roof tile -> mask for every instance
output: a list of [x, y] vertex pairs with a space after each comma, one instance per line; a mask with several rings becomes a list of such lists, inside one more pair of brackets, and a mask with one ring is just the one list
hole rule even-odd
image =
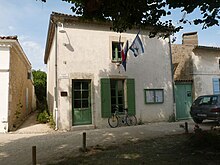
[[18, 38], [16, 35], [14, 36], [0, 36], [0, 39], [4, 39], [7, 40], [8, 39], [13, 40], [17, 40]]

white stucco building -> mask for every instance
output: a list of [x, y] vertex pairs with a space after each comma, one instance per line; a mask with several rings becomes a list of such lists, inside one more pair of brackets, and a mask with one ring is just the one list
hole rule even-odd
[[202, 46], [196, 46], [193, 51], [192, 55], [193, 65], [193, 75], [194, 91], [195, 97], [193, 98], [196, 98], [201, 95], [212, 94], [220, 94], [220, 47]]
[[197, 32], [191, 32], [187, 33], [184, 33], [182, 37], [182, 44], [172, 44], [172, 51], [173, 61], [175, 68], [174, 76], [176, 93], [175, 92], [176, 100], [176, 115], [177, 119], [185, 119], [191, 117], [189, 112], [192, 101], [196, 99], [198, 96], [202, 95], [215, 94], [219, 94], [220, 92], [220, 48], [218, 47], [199, 45]]
[[120, 34], [121, 36], [121, 41], [125, 43], [128, 40], [130, 46], [139, 30], [129, 31], [121, 34], [111, 31], [109, 24], [97, 22], [80, 21], [77, 17], [56, 13], [52, 13], [50, 19], [44, 61], [47, 65], [47, 97], [49, 109], [53, 113], [57, 129], [66, 129], [68, 130], [84, 126], [95, 128], [108, 127], [107, 119], [111, 114], [112, 107], [117, 104], [120, 108], [127, 107], [130, 114], [135, 114], [139, 122], [145, 122], [168, 121], [169, 117], [173, 115], [174, 111], [173, 104], [173, 93], [171, 69], [171, 61], [170, 48], [168, 40], [148, 37], [149, 33], [147, 29], [141, 31], [139, 35], [142, 41], [144, 48], [144, 54], [135, 57], [131, 51], [128, 51], [127, 64], [127, 71], [125, 72], [123, 66], [119, 63], [121, 58], [117, 50]]
[[36, 105], [35, 94], [34, 89], [33, 82], [31, 78], [31, 65], [18, 41], [17, 36], [0, 36], [0, 83], [1, 81], [0, 90], [0, 132], [7, 132], [16, 129], [25, 119], [31, 111], [35, 109]]

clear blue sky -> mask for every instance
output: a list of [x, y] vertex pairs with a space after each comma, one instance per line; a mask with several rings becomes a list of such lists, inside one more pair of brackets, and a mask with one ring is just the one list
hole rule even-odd
[[[60, 0], [47, 0], [47, 3], [43, 3], [39, 1], [33, 0], [0, 0], [0, 36], [17, 35], [20, 42], [28, 58], [32, 64], [33, 69], [40, 69], [46, 71], [46, 67], [43, 62], [44, 52], [50, 15], [52, 11], [70, 14], [72, 14], [71, 9], [70, 11], [71, 4], [69, 4]], [[186, 25], [183, 30], [176, 34], [177, 39], [175, 43], [181, 43], [181, 37], [184, 32], [188, 32], [197, 31], [199, 36], [199, 44], [209, 46], [220, 46], [220, 27], [213, 27], [206, 30], [201, 30], [201, 27], [191, 26]], [[182, 15], [176, 15], [172, 17], [177, 23], [177, 18]]]

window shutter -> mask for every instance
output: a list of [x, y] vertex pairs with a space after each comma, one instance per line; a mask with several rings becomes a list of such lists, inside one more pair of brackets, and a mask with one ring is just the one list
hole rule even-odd
[[135, 102], [135, 83], [134, 79], [127, 79], [127, 94], [128, 114], [131, 115], [135, 115], [135, 107], [136, 109]]
[[27, 75], [27, 79], [32, 79], [31, 76], [32, 78], [31, 73], [32, 72], [28, 72]]
[[220, 94], [219, 85], [219, 79], [217, 78], [213, 78], [213, 94]]
[[101, 108], [102, 118], [107, 118], [111, 116], [111, 100], [110, 85], [110, 79], [101, 79]]

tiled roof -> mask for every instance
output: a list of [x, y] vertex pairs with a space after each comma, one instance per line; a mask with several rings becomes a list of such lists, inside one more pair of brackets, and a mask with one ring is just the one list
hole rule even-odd
[[4, 39], [7, 40], [8, 39], [13, 40], [17, 40], [18, 39], [17, 36], [0, 36], [0, 39]]
[[20, 44], [18, 40], [18, 36], [16, 35], [12, 36], [0, 36], [0, 46], [6, 46], [4, 45], [8, 46], [8, 45], [12, 47], [12, 48], [15, 47], [15, 48], [18, 52], [19, 53], [23, 56], [24, 59], [30, 67], [31, 69], [31, 64], [26, 55]]
[[76, 16], [69, 14], [60, 13], [56, 12], [52, 12], [52, 15], [61, 16], [66, 16], [64, 17], [68, 16], [72, 17], [76, 17]]
[[176, 82], [174, 83], [183, 82], [193, 82], [193, 80], [191, 79], [178, 79], [174, 81]]
[[220, 50], [220, 47], [216, 47], [208, 46], [196, 46], [195, 49], [211, 49]]
[[106, 25], [112, 22], [108, 21], [104, 21], [92, 19], [82, 19], [82, 17], [81, 16], [77, 16], [69, 14], [60, 13], [56, 12], [52, 12], [51, 17], [50, 19], [56, 22], [63, 22], [64, 20], [68, 22], [69, 20], [70, 22], [74, 21], [86, 23], [89, 23], [102, 24]]

